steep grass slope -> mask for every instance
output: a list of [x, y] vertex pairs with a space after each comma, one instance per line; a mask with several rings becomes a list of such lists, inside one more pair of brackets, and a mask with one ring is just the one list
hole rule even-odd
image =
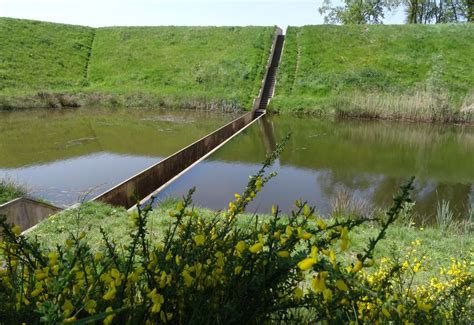
[[290, 27], [287, 32], [284, 51], [277, 82], [276, 95], [271, 104], [274, 110], [315, 112], [321, 114], [335, 112], [342, 116], [350, 116], [442, 120], [461, 118], [461, 109], [474, 111], [474, 24], [460, 24], [458, 25], [419, 25], [321, 26]]
[[94, 32], [92, 28], [77, 26], [7, 18], [0, 18], [0, 92], [10, 94], [25, 92], [60, 90], [81, 87], [86, 83], [86, 69]]
[[275, 28], [268, 27], [115, 27], [98, 29], [91, 56], [89, 81], [94, 89], [115, 93], [137, 94], [144, 97], [151, 96], [169, 106], [204, 103], [223, 104], [249, 107], [260, 88]]
[[116, 27], [95, 29], [84, 27], [7, 18], [0, 18], [0, 108], [7, 109], [26, 107], [53, 107], [87, 105], [125, 106], [214, 107], [249, 108], [260, 87], [274, 34], [275, 27]]

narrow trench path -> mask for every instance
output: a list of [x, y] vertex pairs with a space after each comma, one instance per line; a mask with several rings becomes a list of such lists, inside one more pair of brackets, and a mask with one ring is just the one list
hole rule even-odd
[[[90, 201], [98, 201], [130, 209], [139, 204], [144, 204], [181, 175], [217, 150], [234, 137], [265, 115], [267, 107], [274, 93], [276, 78], [285, 38], [282, 34], [282, 30], [277, 27], [272, 46], [272, 51], [268, 60], [266, 73], [263, 84], [255, 103], [254, 109], [193, 143], [154, 165], [144, 170], [94, 198]], [[26, 227], [26, 232], [31, 230], [44, 216], [40, 216], [34, 211], [27, 217], [36, 221]], [[88, 80], [88, 67], [95, 36], [94, 32], [85, 70], [85, 76]], [[44, 203], [31, 201], [27, 203], [33, 206], [32, 210]], [[9, 208], [8, 203], [1, 208]], [[58, 209], [52, 206], [48, 209]]]

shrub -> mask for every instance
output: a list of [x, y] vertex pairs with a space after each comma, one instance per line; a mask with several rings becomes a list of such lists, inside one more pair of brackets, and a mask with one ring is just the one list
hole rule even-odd
[[425, 285], [413, 287], [413, 277], [422, 267], [422, 262], [410, 254], [406, 262], [395, 258], [384, 259], [375, 268], [374, 249], [409, 200], [413, 179], [402, 188], [391, 209], [380, 219], [381, 229], [377, 236], [370, 240], [365, 250], [354, 255], [351, 261], [340, 253], [348, 249], [350, 231], [371, 218], [356, 218], [324, 220], [316, 216], [315, 209], [304, 202], [296, 201], [294, 211], [288, 216], [282, 216], [277, 206], [273, 208], [273, 218], [261, 220], [257, 215], [249, 221], [239, 219], [248, 204], [274, 175], [264, 173], [281, 152], [283, 145], [278, 145], [276, 151], [267, 158], [261, 170], [251, 177], [244, 192], [236, 195], [226, 211], [216, 213], [212, 218], [201, 217], [192, 206], [192, 189], [168, 216], [173, 220], [162, 241], [153, 240], [147, 230], [147, 218], [152, 205], [140, 206], [131, 215], [130, 243], [125, 247], [110, 240], [103, 230], [104, 249], [93, 250], [86, 242], [87, 233], [71, 234], [65, 245], [48, 250], [37, 241], [24, 238], [17, 226], [9, 226], [3, 219], [3, 241], [0, 248], [2, 267], [0, 271], [0, 319], [6, 323], [38, 322], [53, 323], [63, 322], [144, 323], [237, 323], [300, 320], [340, 322], [424, 322], [431, 321], [469, 323], [471, 286], [473, 281], [472, 265], [465, 261], [454, 261], [451, 269], [442, 271], [447, 278], [447, 283], [435, 279]]

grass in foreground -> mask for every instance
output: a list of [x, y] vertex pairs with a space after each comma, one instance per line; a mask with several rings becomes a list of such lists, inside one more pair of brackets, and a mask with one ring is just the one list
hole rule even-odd
[[341, 117], [385, 118], [415, 120], [448, 121], [466, 120], [474, 117], [474, 62], [471, 58], [474, 48], [474, 26], [470, 23], [456, 25], [397, 25], [387, 26], [382, 25], [366, 26], [359, 25], [347, 26], [320, 26], [290, 27], [287, 32], [285, 47], [279, 72], [275, 98], [271, 104], [273, 110], [282, 111], [315, 113], [320, 115], [335, 114]]
[[[402, 258], [418, 240], [422, 244], [417, 248], [421, 255], [429, 256], [431, 268], [427, 270], [418, 278], [421, 281], [435, 275], [439, 267], [448, 267], [453, 257], [465, 257], [473, 253], [474, 241], [472, 234], [472, 227], [454, 227], [444, 230], [436, 226], [420, 227], [402, 224], [395, 224], [389, 228], [386, 238], [380, 242], [375, 251], [376, 257], [398, 254]], [[71, 233], [78, 235], [82, 230], [87, 233], [86, 239], [92, 247], [99, 249], [104, 243], [98, 227], [102, 227], [109, 235], [111, 240], [126, 246], [130, 240], [128, 234], [132, 227], [132, 222], [126, 210], [99, 203], [93, 203], [89, 202], [76, 209], [67, 210], [40, 223], [27, 236], [37, 236], [44, 245], [51, 247], [64, 243]], [[148, 230], [151, 238], [157, 241], [162, 240], [173, 219], [169, 216], [169, 212], [174, 211], [177, 200], [168, 200], [150, 214], [148, 221]], [[369, 239], [374, 237], [381, 228], [375, 222], [359, 226], [350, 232], [350, 249], [347, 255], [348, 259], [353, 258], [351, 251], [360, 251], [367, 246]], [[255, 222], [255, 216], [247, 214], [239, 215], [239, 225], [245, 229], [249, 223]], [[210, 220], [218, 213], [209, 209], [195, 208], [199, 215]], [[262, 223], [273, 218], [269, 215], [258, 215], [258, 222]]]
[[6, 180], [0, 180], [0, 205], [16, 198], [26, 195], [26, 189], [10, 181]]
[[275, 29], [274, 27], [127, 27], [93, 28], [0, 17], [0, 34], [9, 36], [0, 38], [0, 109], [10, 109], [30, 107], [72, 107], [88, 105], [142, 107], [226, 108], [231, 109], [250, 108], [254, 97], [258, 95]]
[[[109, 209], [105, 220], [110, 220], [114, 213], [127, 229], [129, 241], [123, 233], [101, 229], [103, 243], [90, 242], [90, 229], [80, 229], [80, 212], [69, 211], [70, 221], [62, 232], [76, 225], [63, 245], [44, 247], [41, 237], [28, 239], [20, 235], [20, 228], [6, 225], [4, 220], [0, 221], [5, 240], [2, 246], [6, 270], [1, 278], [7, 304], [0, 309], [8, 318], [23, 321], [39, 318], [49, 322], [80, 320], [84, 322], [104, 319], [104, 323], [144, 320], [179, 323], [274, 321], [302, 320], [344, 322], [351, 320], [366, 322], [407, 321], [418, 323], [450, 321], [457, 323], [470, 319], [470, 314], [465, 314], [466, 309], [472, 307], [469, 297], [473, 280], [469, 256], [452, 262], [448, 271], [444, 271], [417, 286], [413, 283], [414, 276], [426, 267], [425, 258], [415, 256], [418, 244], [401, 260], [396, 257], [380, 258], [380, 264], [373, 266], [379, 260], [374, 251], [390, 226], [405, 212], [413, 186], [413, 179], [403, 187], [386, 214], [368, 219], [358, 216], [325, 221], [315, 214], [315, 209], [298, 200], [291, 218], [279, 215], [278, 208], [272, 208], [272, 217], [252, 218], [241, 214], [259, 191], [275, 174], [265, 172], [282, 151], [286, 139], [267, 158], [258, 172], [251, 177], [243, 193], [230, 202], [226, 211], [213, 217], [205, 210], [193, 209], [192, 203], [193, 190], [171, 210], [164, 204], [160, 215], [150, 216], [150, 206], [140, 208], [129, 215], [123, 210], [119, 213]], [[348, 250], [350, 234], [359, 226], [370, 221], [380, 226], [375, 238], [371, 238], [362, 251]], [[93, 228], [100, 224], [96, 217]], [[443, 273], [447, 282], [442, 281]]]

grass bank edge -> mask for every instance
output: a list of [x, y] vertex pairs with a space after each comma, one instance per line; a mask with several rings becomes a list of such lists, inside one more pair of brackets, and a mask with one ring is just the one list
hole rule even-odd
[[[3, 54], [7, 58], [0, 66], [4, 73], [4, 79], [0, 86], [0, 110], [10, 110], [28, 108], [61, 108], [85, 106], [107, 106], [218, 109], [249, 109], [261, 86], [271, 46], [276, 30], [276, 26], [260, 27], [119, 27], [93, 28], [20, 19], [0, 18], [0, 29], [19, 36], [1, 40]], [[61, 53], [50, 53], [50, 48], [60, 49]], [[29, 71], [22, 72], [23, 67], [29, 67]], [[70, 34], [74, 36], [61, 40]], [[15, 53], [24, 53], [18, 57]]]
[[288, 27], [284, 51], [277, 78], [275, 97], [270, 104], [272, 110], [282, 112], [292, 112], [337, 117], [408, 120], [413, 121], [460, 122], [474, 120], [474, 66], [470, 59], [470, 52], [474, 51], [474, 24], [441, 24], [436, 26], [406, 25], [358, 25], [336, 26], [327, 25], [296, 27]]
[[24, 187], [9, 180], [5, 180], [0, 180], [0, 205], [10, 201], [26, 195], [28, 190]]
[[[386, 238], [380, 242], [376, 250], [377, 257], [397, 255], [404, 256], [406, 250], [416, 243], [421, 243], [417, 249], [429, 258], [432, 269], [427, 271], [420, 278], [425, 279], [436, 274], [439, 267], [448, 267], [453, 257], [469, 256], [473, 254], [474, 240], [472, 233], [474, 229], [473, 220], [466, 220], [450, 227], [443, 227], [436, 225], [416, 225], [410, 222], [398, 223], [390, 227]], [[45, 246], [52, 247], [63, 245], [70, 233], [77, 235], [83, 231], [87, 233], [86, 240], [94, 247], [100, 247], [103, 243], [102, 235], [98, 228], [102, 227], [117, 244], [126, 247], [129, 239], [128, 234], [132, 226], [132, 222], [129, 214], [125, 209], [111, 206], [103, 203], [88, 202], [76, 208], [64, 211], [41, 222], [31, 231], [26, 234], [30, 237], [37, 237]], [[150, 214], [148, 221], [149, 238], [157, 242], [163, 238], [165, 231], [173, 220], [168, 214], [175, 210], [176, 203], [180, 200], [172, 199], [165, 201]], [[353, 257], [351, 251], [359, 251], [366, 246], [370, 238], [374, 237], [380, 229], [377, 223], [373, 222], [356, 227], [350, 236], [350, 249], [345, 256], [349, 259]], [[243, 227], [250, 222], [263, 222], [273, 217], [269, 215], [256, 215], [244, 214], [239, 216], [239, 222]], [[210, 219], [221, 212], [208, 209], [195, 207], [195, 211], [200, 215]], [[349, 217], [349, 215], [339, 215], [339, 217], [329, 217], [328, 222]], [[380, 211], [376, 213], [384, 213]]]

